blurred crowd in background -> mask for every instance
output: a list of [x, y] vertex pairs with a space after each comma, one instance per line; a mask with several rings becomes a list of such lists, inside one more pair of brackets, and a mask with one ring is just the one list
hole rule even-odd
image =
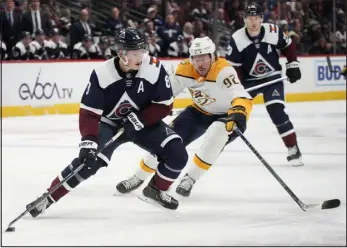
[[233, 32], [244, 27], [243, 15], [245, 7], [251, 3], [256, 3], [263, 8], [264, 16], [264, 22], [278, 24], [296, 44], [298, 54], [346, 54], [346, 1], [342, 0], [327, 1], [319, 0], [294, 0], [290, 1], [272, 0], [249, 1], [245, 0], [218, 0], [214, 1], [194, 0], [76, 0], [3, 0], [0, 7], [0, 38], [1, 46], [0, 55], [1, 59], [14, 60], [86, 59], [105, 59], [115, 56], [115, 52], [113, 48], [114, 40], [114, 33], [117, 29], [127, 27], [135, 27], [142, 31], [147, 39], [150, 54], [159, 57], [187, 57], [190, 44], [195, 37], [212, 36], [217, 45], [219, 55], [223, 57]]

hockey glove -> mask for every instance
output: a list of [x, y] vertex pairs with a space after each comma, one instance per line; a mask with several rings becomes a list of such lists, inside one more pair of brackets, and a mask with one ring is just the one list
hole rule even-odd
[[299, 62], [297, 61], [293, 61], [291, 62], [286, 64], [286, 75], [291, 83], [295, 83], [297, 80], [301, 79], [301, 72], [299, 66]]
[[228, 132], [232, 132], [235, 125], [239, 128], [241, 132], [244, 132], [246, 129], [247, 115], [245, 107], [241, 106], [235, 106], [228, 110], [228, 114], [226, 118], [221, 118], [220, 121], [224, 122], [226, 125], [226, 129]]
[[131, 140], [132, 138], [133, 140], [136, 135], [136, 133], [144, 128], [144, 125], [138, 117], [134, 112], [130, 112], [132, 113], [128, 114], [126, 119], [124, 120], [125, 122], [123, 126], [125, 130], [125, 135]]
[[85, 163], [86, 167], [90, 169], [91, 168], [94, 166], [97, 159], [96, 154], [97, 146], [98, 146], [96, 142], [90, 140], [84, 139], [86, 140], [82, 140], [79, 145], [80, 150], [78, 159], [75, 162], [76, 158], [74, 161], [75, 164], [78, 161], [81, 165], [81, 163]]

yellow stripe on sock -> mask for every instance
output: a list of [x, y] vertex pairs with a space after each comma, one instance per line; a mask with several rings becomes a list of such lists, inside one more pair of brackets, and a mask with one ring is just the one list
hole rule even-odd
[[154, 173], [155, 171], [155, 170], [149, 167], [145, 164], [143, 159], [141, 159], [140, 165], [141, 169], [148, 173]]
[[195, 154], [193, 160], [196, 165], [200, 168], [204, 170], [208, 170], [211, 166], [211, 164], [209, 164], [203, 161]]

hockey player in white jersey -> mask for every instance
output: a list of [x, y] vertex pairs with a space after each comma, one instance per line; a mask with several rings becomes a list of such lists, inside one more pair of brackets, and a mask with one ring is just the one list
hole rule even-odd
[[[182, 61], [171, 76], [171, 79], [174, 96], [177, 96], [183, 89], [189, 89], [194, 104], [185, 109], [170, 125], [173, 130], [182, 137], [183, 141], [186, 146], [204, 134], [204, 142], [193, 158], [189, 165], [188, 172], [177, 187], [176, 192], [183, 196], [189, 196], [194, 183], [214, 164], [225, 145], [234, 140], [237, 136], [232, 132], [235, 124], [243, 133], [246, 128], [246, 123], [252, 109], [252, 98], [245, 90], [238, 78], [236, 71], [225, 59], [216, 57], [216, 50], [215, 45], [209, 37], [197, 38], [193, 41], [189, 51], [190, 58]], [[157, 166], [163, 163], [163, 161], [158, 161], [155, 156], [148, 154], [140, 163], [140, 167], [130, 179], [120, 182], [117, 186], [117, 190], [122, 193], [127, 193], [137, 188], [151, 175], [156, 171]]]
[[[249, 88], [281, 77], [282, 72], [282, 68], [279, 62], [280, 53], [287, 58], [286, 69], [286, 74], [290, 82], [294, 83], [301, 78], [301, 74], [296, 54], [296, 48], [290, 37], [287, 36], [277, 25], [268, 23], [262, 23], [262, 12], [259, 6], [255, 5], [249, 5], [245, 11], [245, 21], [246, 27], [240, 29], [233, 34], [228, 49], [226, 57], [234, 67], [244, 87]], [[284, 83], [282, 81], [275, 84], [261, 88], [250, 93], [253, 98], [262, 92], [266, 108], [273, 123], [276, 127], [288, 151], [287, 159], [292, 166], [303, 166], [302, 156], [298, 144], [295, 130], [293, 125], [285, 111], [285, 102]]]

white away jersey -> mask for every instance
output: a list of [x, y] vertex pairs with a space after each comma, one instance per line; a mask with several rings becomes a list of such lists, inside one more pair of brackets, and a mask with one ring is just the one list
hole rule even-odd
[[186, 88], [188, 88], [193, 100], [193, 106], [200, 110], [206, 114], [225, 114], [232, 106], [232, 101], [236, 98], [244, 97], [245, 98], [252, 99], [241, 84], [234, 68], [223, 58], [218, 58], [216, 62], [212, 66], [206, 78], [200, 76], [188, 59], [182, 61], [177, 67], [175, 73], [171, 76], [171, 80], [174, 96], [177, 96], [180, 92]]

